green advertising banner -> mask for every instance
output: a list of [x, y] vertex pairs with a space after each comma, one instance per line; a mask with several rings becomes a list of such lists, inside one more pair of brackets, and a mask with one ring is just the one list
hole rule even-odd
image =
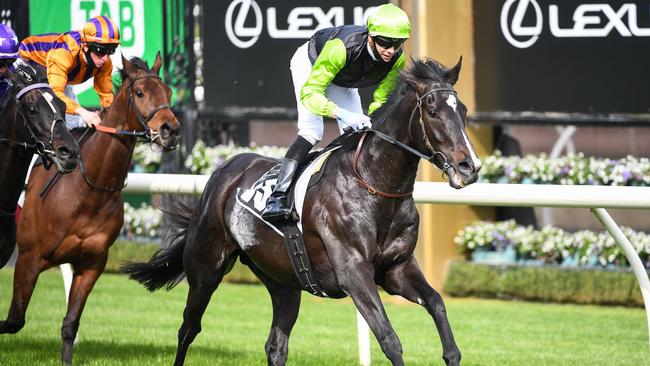
[[[121, 44], [116, 53], [111, 56], [115, 71], [121, 67], [121, 53], [127, 58], [135, 56], [140, 57], [152, 64], [158, 51], [163, 52], [163, 17], [162, 0], [30, 0], [29, 7], [30, 15], [30, 34], [61, 33], [73, 30], [80, 30], [89, 18], [99, 15], [104, 15], [110, 18], [119, 28], [121, 36]], [[74, 87], [81, 105], [86, 106], [99, 106], [99, 100], [93, 89], [92, 79]]]

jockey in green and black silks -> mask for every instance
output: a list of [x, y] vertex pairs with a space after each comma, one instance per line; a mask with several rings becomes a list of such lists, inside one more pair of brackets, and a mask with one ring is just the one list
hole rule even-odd
[[348, 127], [356, 130], [371, 126], [370, 118], [363, 112], [357, 87], [377, 86], [367, 113], [370, 114], [384, 103], [396, 85], [400, 70], [404, 68], [405, 58], [402, 48], [403, 42], [410, 38], [410, 22], [405, 12], [395, 5], [385, 4], [378, 7], [368, 18], [367, 26], [346, 25], [318, 30], [308, 42], [299, 47], [293, 56], [290, 65], [298, 108], [298, 136], [289, 148], [282, 162], [277, 183], [261, 217], [268, 221], [278, 221], [290, 216], [290, 208], [286, 207], [286, 193], [298, 168], [305, 159], [312, 147], [322, 139], [324, 130], [323, 116], [336, 118], [340, 131]]

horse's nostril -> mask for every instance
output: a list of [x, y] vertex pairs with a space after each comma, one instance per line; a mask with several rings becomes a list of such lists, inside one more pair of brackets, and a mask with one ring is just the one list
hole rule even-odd
[[169, 123], [168, 122], [164, 122], [160, 127], [159, 131], [162, 138], [168, 138], [171, 134], [172, 129]]
[[473, 172], [473, 168], [471, 164], [468, 160], [464, 160], [458, 163], [458, 165], [459, 171], [463, 174], [470, 174]]

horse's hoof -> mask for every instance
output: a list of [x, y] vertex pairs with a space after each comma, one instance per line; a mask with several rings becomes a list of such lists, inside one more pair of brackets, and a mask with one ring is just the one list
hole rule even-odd
[[23, 325], [18, 324], [6, 321], [2, 321], [1, 323], [0, 321], [0, 334], [8, 333], [10, 334], [14, 334], [18, 332], [18, 331], [22, 329]]

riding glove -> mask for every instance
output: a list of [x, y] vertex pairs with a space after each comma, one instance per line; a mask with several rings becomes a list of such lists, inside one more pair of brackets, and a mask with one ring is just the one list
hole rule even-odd
[[339, 107], [336, 111], [337, 120], [341, 121], [344, 124], [356, 130], [360, 130], [366, 128], [372, 128], [371, 118], [363, 114], [350, 111]]

